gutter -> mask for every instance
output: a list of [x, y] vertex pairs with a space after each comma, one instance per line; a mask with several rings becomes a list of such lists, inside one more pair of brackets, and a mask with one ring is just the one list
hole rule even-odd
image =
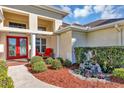
[[86, 32], [87, 30], [87, 29], [82, 27], [71, 25], [69, 26], [68, 26], [59, 30], [58, 30], [54, 33], [58, 34], [68, 31], [72, 30], [76, 30], [80, 32]]
[[110, 27], [114, 26], [113, 27], [118, 24], [118, 25], [124, 23], [124, 20], [120, 20], [122, 21], [118, 21], [116, 22], [110, 23], [103, 25], [91, 28], [83, 27], [72, 25], [68, 26], [56, 31], [56, 33], [61, 34], [59, 33], [65, 32], [70, 30], [74, 31], [72, 30], [76, 30], [82, 32], [89, 32], [98, 30]]
[[91, 31], [102, 29], [109, 27], [114, 26], [117, 24], [120, 25], [118, 24], [124, 23], [124, 20], [120, 20], [122, 21], [119, 21], [107, 24], [100, 26], [94, 27], [89, 29], [88, 32]]

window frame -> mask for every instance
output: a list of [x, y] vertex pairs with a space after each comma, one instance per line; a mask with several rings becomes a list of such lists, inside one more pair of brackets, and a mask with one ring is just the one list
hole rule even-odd
[[[41, 50], [37, 52], [44, 53], [46, 51], [44, 50], [43, 52], [42, 50], [44, 46], [46, 50], [46, 39], [47, 38], [36, 38], [36, 48], [39, 47], [40, 49], [38, 50]], [[39, 39], [39, 45], [37, 45], [37, 39]], [[43, 40], [45, 40], [45, 41], [44, 45], [43, 42], [42, 44]]]
[[9, 27], [18, 28], [22, 29], [26, 29], [26, 24], [21, 23], [13, 22], [10, 21], [9, 23]]

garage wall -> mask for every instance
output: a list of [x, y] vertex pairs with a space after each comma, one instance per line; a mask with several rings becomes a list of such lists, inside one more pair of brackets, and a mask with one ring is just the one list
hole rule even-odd
[[87, 46], [92, 46], [90, 47], [95, 46], [114, 46], [119, 45], [119, 32], [115, 30], [117, 29], [112, 28], [107, 28], [109, 29], [97, 30], [99, 31], [88, 32], [87, 37]]
[[87, 43], [86, 38], [86, 33], [84, 32], [85, 33], [73, 31], [72, 34], [72, 45], [73, 49], [75, 47], [85, 47]]

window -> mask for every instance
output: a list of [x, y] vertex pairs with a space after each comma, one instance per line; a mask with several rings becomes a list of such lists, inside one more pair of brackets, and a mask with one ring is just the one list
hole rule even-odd
[[46, 31], [46, 27], [44, 27], [38, 26], [38, 30], [42, 31]]
[[40, 38], [36, 38], [36, 48], [38, 52], [41, 52], [39, 53], [45, 52], [46, 48], [46, 39]]
[[11, 22], [9, 22], [9, 27], [21, 28], [26, 29], [26, 24], [17, 23]]

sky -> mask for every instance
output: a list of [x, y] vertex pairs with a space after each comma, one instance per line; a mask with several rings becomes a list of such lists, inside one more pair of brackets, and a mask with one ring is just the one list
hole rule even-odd
[[80, 24], [84, 24], [97, 20], [102, 19], [106, 19], [119, 18], [123, 18], [124, 16], [124, 6], [122, 5], [56, 5], [56, 7], [61, 8], [61, 9], [66, 11], [70, 13], [65, 17], [64, 16], [63, 22], [71, 24], [74, 23]]

